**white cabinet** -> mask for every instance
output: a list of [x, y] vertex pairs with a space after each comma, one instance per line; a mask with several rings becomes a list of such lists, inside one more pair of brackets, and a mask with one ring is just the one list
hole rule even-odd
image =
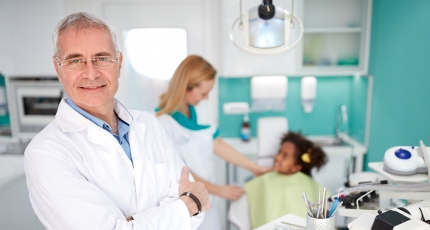
[[351, 75], [357, 72], [364, 75], [367, 74], [368, 65], [371, 12], [372, 0], [304, 0], [303, 10], [304, 35], [298, 58], [298, 72], [304, 75]]

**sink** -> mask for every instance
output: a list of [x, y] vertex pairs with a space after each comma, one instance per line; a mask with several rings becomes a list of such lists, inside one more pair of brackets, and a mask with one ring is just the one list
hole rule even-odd
[[322, 147], [327, 146], [351, 146], [341, 138], [340, 137], [328, 136], [308, 136], [307, 138], [313, 142], [314, 144]]

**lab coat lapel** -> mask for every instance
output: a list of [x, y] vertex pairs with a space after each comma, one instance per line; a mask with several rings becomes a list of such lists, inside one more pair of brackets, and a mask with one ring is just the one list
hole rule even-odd
[[124, 152], [124, 151], [121, 146], [118, 142], [113, 136], [112, 134], [94, 124], [94, 125], [89, 126], [88, 129], [87, 139], [91, 142], [95, 144], [101, 145], [110, 149], [114, 149], [115, 151], [120, 153], [127, 157]]
[[[59, 108], [56, 115], [56, 119], [63, 132], [76, 132], [81, 131], [87, 129], [88, 131], [87, 135], [87, 139], [92, 143], [100, 145], [110, 149], [114, 149], [118, 153], [128, 160], [129, 160], [120, 145], [111, 134], [101, 128], [95, 124], [91, 121], [84, 117], [68, 105], [64, 98], [60, 103]], [[132, 173], [132, 166], [130, 161], [130, 169]]]
[[63, 132], [72, 132], [81, 131], [85, 129], [89, 126], [90, 126], [92, 122], [84, 117], [68, 105], [65, 101], [65, 99], [62, 99], [60, 103], [55, 117], [60, 127]]
[[145, 151], [145, 146], [141, 144], [138, 145], [137, 143], [144, 143], [145, 137], [146, 132], [144, 124], [134, 120], [130, 126], [129, 134], [129, 138], [130, 146], [133, 162], [134, 170], [134, 174], [136, 190], [136, 194], [140, 193], [141, 184], [142, 180], [143, 166], [144, 155], [148, 154]]

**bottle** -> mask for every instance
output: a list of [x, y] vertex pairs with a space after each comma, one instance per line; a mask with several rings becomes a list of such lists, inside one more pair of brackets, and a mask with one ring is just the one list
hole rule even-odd
[[240, 132], [240, 136], [242, 140], [246, 142], [250, 140], [251, 135], [251, 131], [249, 123], [249, 117], [247, 113], [245, 115], [244, 113], [243, 121]]

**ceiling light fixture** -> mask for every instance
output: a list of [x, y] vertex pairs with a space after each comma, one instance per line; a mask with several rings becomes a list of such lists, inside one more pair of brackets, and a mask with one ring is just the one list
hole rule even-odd
[[[291, 13], [280, 7], [274, 6], [271, 0], [263, 0], [261, 5], [252, 8], [246, 12], [242, 12], [242, 0], [240, 0], [240, 15], [233, 23], [230, 30], [230, 39], [239, 49], [254, 54], [266, 55], [277, 54], [291, 50], [294, 47], [299, 43], [303, 35], [303, 25], [301, 20], [294, 13], [294, 0], [292, 0], [292, 6]], [[233, 34], [236, 24], [243, 34], [243, 42], [236, 41]], [[295, 41], [290, 44], [291, 30], [295, 28], [299, 29], [299, 33]]]

